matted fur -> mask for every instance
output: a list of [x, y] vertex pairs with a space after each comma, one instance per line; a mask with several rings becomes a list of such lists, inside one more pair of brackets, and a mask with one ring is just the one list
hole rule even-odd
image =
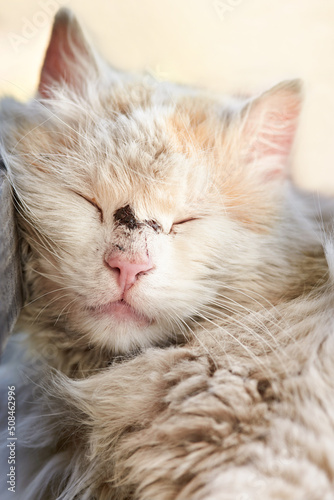
[[[31, 382], [24, 386], [24, 415], [20, 424], [26, 473], [20, 484], [25, 500], [116, 499], [156, 500], [207, 499], [329, 500], [333, 498], [333, 392], [331, 372], [333, 326], [332, 321], [332, 208], [296, 190], [290, 178], [289, 160], [302, 100], [300, 81], [283, 82], [264, 93], [249, 99], [225, 97], [117, 71], [106, 64], [85, 39], [73, 15], [63, 9], [57, 14], [36, 97], [25, 105], [6, 98], [1, 103], [1, 151], [15, 195], [21, 239], [23, 269], [27, 300], [19, 324], [26, 330], [31, 360], [25, 365]], [[153, 266], [125, 290], [120, 290], [115, 269], [108, 264], [112, 255], [125, 255], [130, 262], [146, 257]], [[119, 224], [115, 213], [129, 205], [133, 219], [130, 225]], [[124, 318], [114, 314], [113, 302], [122, 302]], [[28, 463], [32, 448], [38, 453], [38, 463]], [[42, 385], [42, 394], [38, 398], [35, 389]]]

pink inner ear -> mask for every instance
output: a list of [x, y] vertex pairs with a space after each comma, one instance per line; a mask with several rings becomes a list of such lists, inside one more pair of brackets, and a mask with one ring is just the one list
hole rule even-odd
[[275, 87], [252, 102], [249, 106], [243, 133], [244, 140], [246, 140], [247, 156], [249, 161], [263, 160], [276, 157], [274, 162], [268, 162], [268, 168], [267, 177], [270, 178], [276, 177], [284, 172], [291, 150], [296, 131], [301, 105], [300, 89], [296, 82], [288, 82]]
[[56, 82], [62, 82], [79, 91], [80, 81], [82, 74], [83, 65], [88, 62], [93, 63], [93, 57], [89, 49], [80, 27], [73, 15], [64, 8], [56, 16], [49, 44], [42, 69], [38, 90], [42, 97], [48, 98], [50, 94], [50, 86]]
[[66, 83], [71, 84], [71, 75], [67, 71], [62, 59], [62, 53], [69, 51], [67, 46], [67, 51], [63, 48], [64, 44], [64, 40], [66, 40], [67, 34], [66, 26], [58, 26], [60, 25], [54, 27], [52, 35], [41, 72], [41, 76], [38, 90], [43, 97], [48, 97], [48, 88], [53, 81], [58, 81], [62, 78]]
[[269, 113], [268, 116], [264, 115], [263, 122], [255, 132], [255, 136], [251, 145], [253, 152], [260, 156], [279, 155], [285, 157], [290, 153], [291, 148], [294, 138], [297, 126], [297, 117], [283, 111], [282, 112], [272, 113], [271, 117]]

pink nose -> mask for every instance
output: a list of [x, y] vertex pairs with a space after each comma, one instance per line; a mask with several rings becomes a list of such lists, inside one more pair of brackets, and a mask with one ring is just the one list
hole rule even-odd
[[108, 265], [113, 271], [117, 273], [117, 280], [119, 285], [122, 290], [126, 291], [133, 285], [140, 275], [152, 269], [152, 264], [148, 256], [143, 256], [141, 255], [133, 259], [129, 260], [126, 255], [120, 254], [112, 254], [106, 261]]

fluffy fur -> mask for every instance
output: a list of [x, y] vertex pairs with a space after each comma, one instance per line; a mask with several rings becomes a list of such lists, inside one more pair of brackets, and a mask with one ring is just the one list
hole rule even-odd
[[[57, 346], [56, 366], [68, 374], [98, 365], [103, 367], [111, 354], [131, 351], [177, 338], [181, 334], [191, 337], [195, 325], [204, 319], [238, 313], [242, 307], [256, 308], [258, 303], [278, 303], [282, 296], [296, 297], [324, 276], [326, 266], [314, 227], [298, 207], [288, 179], [288, 160], [301, 103], [300, 84], [295, 81], [282, 83], [255, 99], [224, 99], [173, 85], [148, 83], [147, 79], [126, 75], [109, 68], [90, 48], [73, 16], [62, 10], [56, 19], [36, 98], [25, 104], [2, 100], [2, 153], [17, 198], [27, 302], [22, 319], [31, 331], [31, 342], [40, 353], [49, 343]], [[121, 298], [115, 275], [106, 264], [109, 254], [121, 247], [129, 258], [147, 252], [154, 270], [140, 277], [123, 298], [142, 317], [144, 325], [137, 321], [119, 321], [102, 311], [108, 304]], [[129, 204], [141, 226], [131, 231], [116, 224], [114, 213]], [[155, 231], [149, 221], [156, 222], [162, 230]]]
[[[254, 314], [245, 315], [240, 322], [232, 321], [227, 329], [208, 324], [197, 333], [197, 338], [183, 346], [164, 349], [152, 348], [132, 359], [122, 360], [97, 374], [80, 380], [74, 380], [59, 374], [49, 376], [44, 383], [39, 403], [28, 411], [24, 423], [24, 436], [34, 430], [27, 445], [26, 454], [37, 446], [38, 452], [51, 455], [39, 468], [36, 478], [25, 491], [26, 498], [42, 499], [159, 499], [163, 500], [184, 499], [228, 500], [232, 498], [280, 500], [320, 500], [333, 498], [334, 458], [334, 413], [332, 366], [333, 352], [333, 291], [330, 283], [307, 296]], [[38, 438], [35, 429], [38, 421]]]
[[[42, 459], [31, 468], [24, 485], [26, 499], [210, 499], [332, 499], [334, 469], [331, 362], [332, 350], [332, 273], [331, 210], [322, 210], [294, 187], [289, 176], [289, 160], [301, 105], [301, 90], [299, 81], [284, 82], [253, 98], [227, 98], [127, 74], [111, 69], [87, 42], [72, 14], [63, 9], [56, 18], [36, 97], [25, 105], [6, 98], [1, 104], [1, 151], [15, 195], [21, 239], [26, 302], [20, 322], [28, 332], [28, 344], [35, 359], [29, 365], [31, 381], [45, 380], [37, 408], [27, 405], [22, 425], [27, 436], [24, 453], [36, 446]], [[144, 254], [152, 265], [150, 271], [140, 274], [130, 288], [121, 291], [116, 270], [108, 264], [113, 254], [132, 261]], [[131, 207], [131, 224], [119, 224], [116, 214], [124, 207]], [[35, 441], [35, 421], [41, 411], [45, 418]], [[121, 315], [114, 313], [113, 303], [121, 302]], [[26, 389], [28, 402], [35, 385], [31, 383]]]

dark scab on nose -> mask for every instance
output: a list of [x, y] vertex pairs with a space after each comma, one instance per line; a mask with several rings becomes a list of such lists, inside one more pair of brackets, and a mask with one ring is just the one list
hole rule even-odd
[[118, 225], [125, 225], [128, 229], [132, 230], [146, 226], [151, 227], [155, 232], [159, 233], [163, 230], [160, 224], [153, 220], [146, 220], [142, 222], [137, 219], [132, 209], [129, 205], [127, 205], [115, 211], [114, 218]]
[[121, 225], [125, 225], [128, 229], [132, 229], [132, 230], [137, 228], [141, 225], [140, 223], [136, 218], [134, 213], [129, 205], [127, 205], [117, 210], [114, 215], [114, 218], [117, 223]]

